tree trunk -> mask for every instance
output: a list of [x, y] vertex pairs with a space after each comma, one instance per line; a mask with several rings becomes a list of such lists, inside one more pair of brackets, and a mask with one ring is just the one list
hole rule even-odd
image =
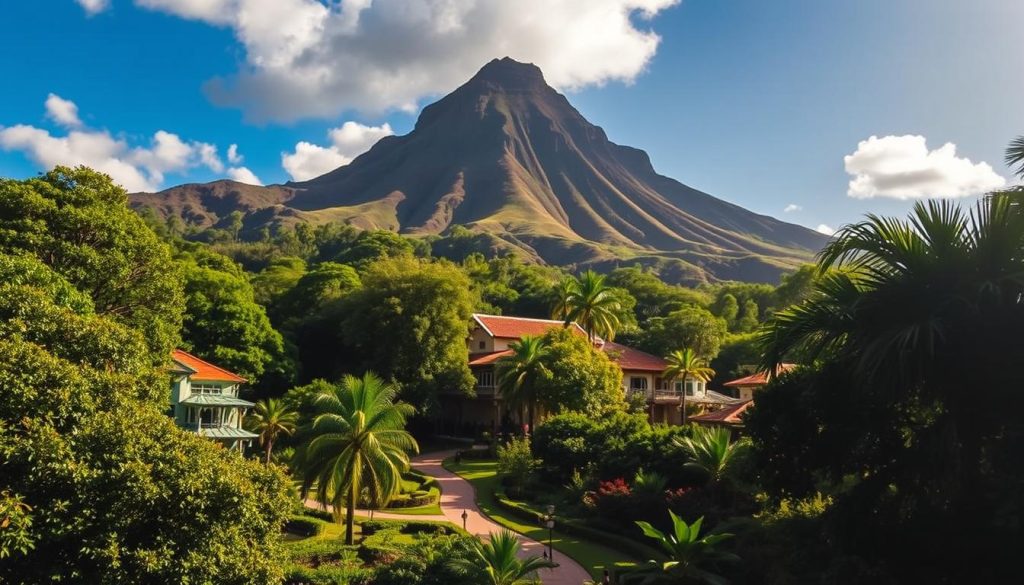
[[355, 506], [357, 495], [357, 488], [356, 483], [354, 480], [351, 485], [346, 508], [346, 545], [354, 545], [354, 528]]
[[268, 466], [271, 460], [271, 457], [273, 442], [271, 439], [266, 442], [265, 453], [265, 464]]
[[681, 424], [686, 424], [686, 380], [687, 376], [684, 374], [682, 381], [682, 384], [680, 398], [680, 410]]
[[535, 404], [531, 401], [528, 406], [529, 428], [529, 434], [531, 438], [534, 430]]

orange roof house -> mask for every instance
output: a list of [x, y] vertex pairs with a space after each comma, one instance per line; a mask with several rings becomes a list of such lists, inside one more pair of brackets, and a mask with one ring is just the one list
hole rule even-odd
[[695, 416], [691, 416], [688, 420], [695, 423], [716, 426], [743, 427], [743, 416], [754, 404], [753, 400], [746, 400], [744, 402]]
[[[740, 398], [744, 400], [749, 400], [753, 398], [753, 393], [757, 390], [766, 385], [775, 376], [771, 373], [766, 371], [761, 371], [753, 374], [730, 381], [725, 383], [724, 386], [737, 389]], [[780, 364], [776, 375], [787, 373], [796, 368], [796, 364], [789, 363]]]
[[190, 372], [190, 378], [194, 381], [209, 381], [243, 383], [247, 381], [246, 379], [225, 369], [205, 361], [180, 349], [175, 349], [172, 353], [172, 359], [178, 366], [182, 366], [187, 372]]
[[242, 450], [259, 436], [241, 427], [245, 414], [254, 404], [239, 397], [239, 386], [247, 380], [236, 374], [179, 349], [172, 351], [170, 406], [171, 414], [177, 424], [186, 430], [214, 440], [231, 449]]

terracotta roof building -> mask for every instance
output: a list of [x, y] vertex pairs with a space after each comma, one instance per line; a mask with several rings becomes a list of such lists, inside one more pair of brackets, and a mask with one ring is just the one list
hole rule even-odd
[[[765, 371], [761, 371], [753, 374], [730, 381], [725, 383], [724, 386], [735, 389], [738, 393], [741, 400], [749, 400], [753, 398], [754, 392], [766, 385], [774, 376], [769, 372]], [[780, 375], [791, 371], [796, 368], [796, 364], [788, 363], [782, 363], [779, 367], [776, 375]]]
[[239, 385], [247, 381], [242, 377], [179, 349], [172, 351], [170, 403], [172, 415], [178, 425], [187, 430], [218, 441], [228, 448], [241, 450], [259, 436], [242, 428], [242, 421], [246, 413], [254, 404], [239, 397]]

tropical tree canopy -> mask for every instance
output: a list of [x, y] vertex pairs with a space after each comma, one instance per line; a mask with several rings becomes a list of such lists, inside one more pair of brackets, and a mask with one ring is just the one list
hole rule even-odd
[[475, 541], [470, 558], [453, 560], [450, 565], [456, 571], [488, 585], [524, 585], [538, 582], [537, 572], [541, 569], [556, 566], [544, 558], [533, 556], [520, 558], [519, 551], [521, 546], [518, 537], [510, 531], [503, 530], [498, 533], [491, 533], [488, 542]]
[[253, 414], [246, 419], [246, 426], [251, 430], [259, 435], [259, 441], [265, 450], [265, 463], [269, 464], [273, 447], [279, 436], [284, 435], [290, 435], [295, 431], [298, 418], [298, 412], [289, 407], [288, 403], [281, 399], [269, 398], [256, 403]]
[[[1013, 191], [988, 196], [966, 211], [949, 202], [918, 203], [907, 220], [874, 216], [841, 230], [820, 255], [819, 276], [810, 298], [777, 314], [761, 336], [766, 370], [792, 359], [812, 365], [808, 372], [778, 378], [762, 390], [746, 424], [761, 468], [797, 470], [807, 481], [775, 475], [775, 495], [811, 488], [816, 480], [839, 490], [833, 511], [839, 535], [872, 533], [872, 538], [849, 539], [863, 554], [891, 560], [895, 566], [929, 567], [935, 577], [969, 580], [976, 566], [1011, 566], [1008, 527], [1024, 518], [1004, 507], [1012, 489], [1022, 481], [1019, 464], [1011, 463], [1024, 446], [1024, 427], [1016, 414], [1024, 404], [1019, 389], [1024, 379], [1016, 365], [1024, 356], [1024, 213], [1021, 205], [1024, 193]], [[970, 562], [934, 554], [948, 541], [972, 533]], [[880, 545], [891, 537], [914, 543], [896, 553]]]
[[496, 365], [496, 371], [498, 384], [503, 400], [513, 408], [521, 409], [525, 407], [530, 431], [534, 429], [534, 418], [539, 395], [545, 382], [550, 379], [551, 373], [545, 365], [544, 360], [548, 351], [548, 345], [545, 338], [537, 336], [524, 336], [519, 341], [508, 344], [511, 354], [500, 359]]
[[1007, 165], [1011, 167], [1017, 167], [1014, 171], [1018, 177], [1024, 178], [1024, 134], [1012, 140], [1006, 151], [1005, 160]]
[[606, 277], [591, 270], [586, 270], [576, 279], [567, 279], [557, 290], [557, 298], [554, 313], [568, 325], [574, 322], [578, 323], [588, 334], [591, 339], [599, 336], [607, 340], [614, 339], [615, 334], [633, 308], [626, 309], [622, 298], [623, 292], [606, 285]]
[[315, 399], [316, 416], [307, 431], [308, 441], [296, 455], [297, 466], [303, 477], [303, 493], [314, 492], [316, 500], [324, 506], [332, 505], [336, 518], [341, 518], [342, 507], [346, 506], [346, 543], [353, 544], [355, 503], [364, 489], [369, 492], [371, 500], [383, 504], [401, 491], [401, 474], [409, 469], [409, 453], [418, 451], [418, 444], [405, 429], [406, 419], [414, 413], [413, 407], [404, 403], [394, 403], [398, 391], [371, 372], [361, 377], [347, 376], [339, 387], [330, 387]]
[[732, 441], [732, 431], [726, 427], [718, 426], [709, 427], [703, 426], [694, 426], [690, 436], [675, 439], [677, 446], [684, 447], [693, 461], [708, 471], [712, 482], [717, 482], [728, 472], [738, 458], [742, 456], [749, 448], [749, 439], [745, 438], [736, 441]]

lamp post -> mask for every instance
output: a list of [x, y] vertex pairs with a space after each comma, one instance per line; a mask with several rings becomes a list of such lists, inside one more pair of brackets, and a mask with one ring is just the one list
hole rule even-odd
[[548, 558], [550, 562], [554, 563], [553, 548], [553, 538], [554, 516], [555, 506], [550, 503], [547, 507], [547, 514], [545, 518], [545, 524], [549, 531], [548, 554]]
[[468, 513], [465, 509], [461, 515], [461, 516], [463, 523], [463, 527], [464, 531], [467, 531], [466, 527], [468, 515]]

